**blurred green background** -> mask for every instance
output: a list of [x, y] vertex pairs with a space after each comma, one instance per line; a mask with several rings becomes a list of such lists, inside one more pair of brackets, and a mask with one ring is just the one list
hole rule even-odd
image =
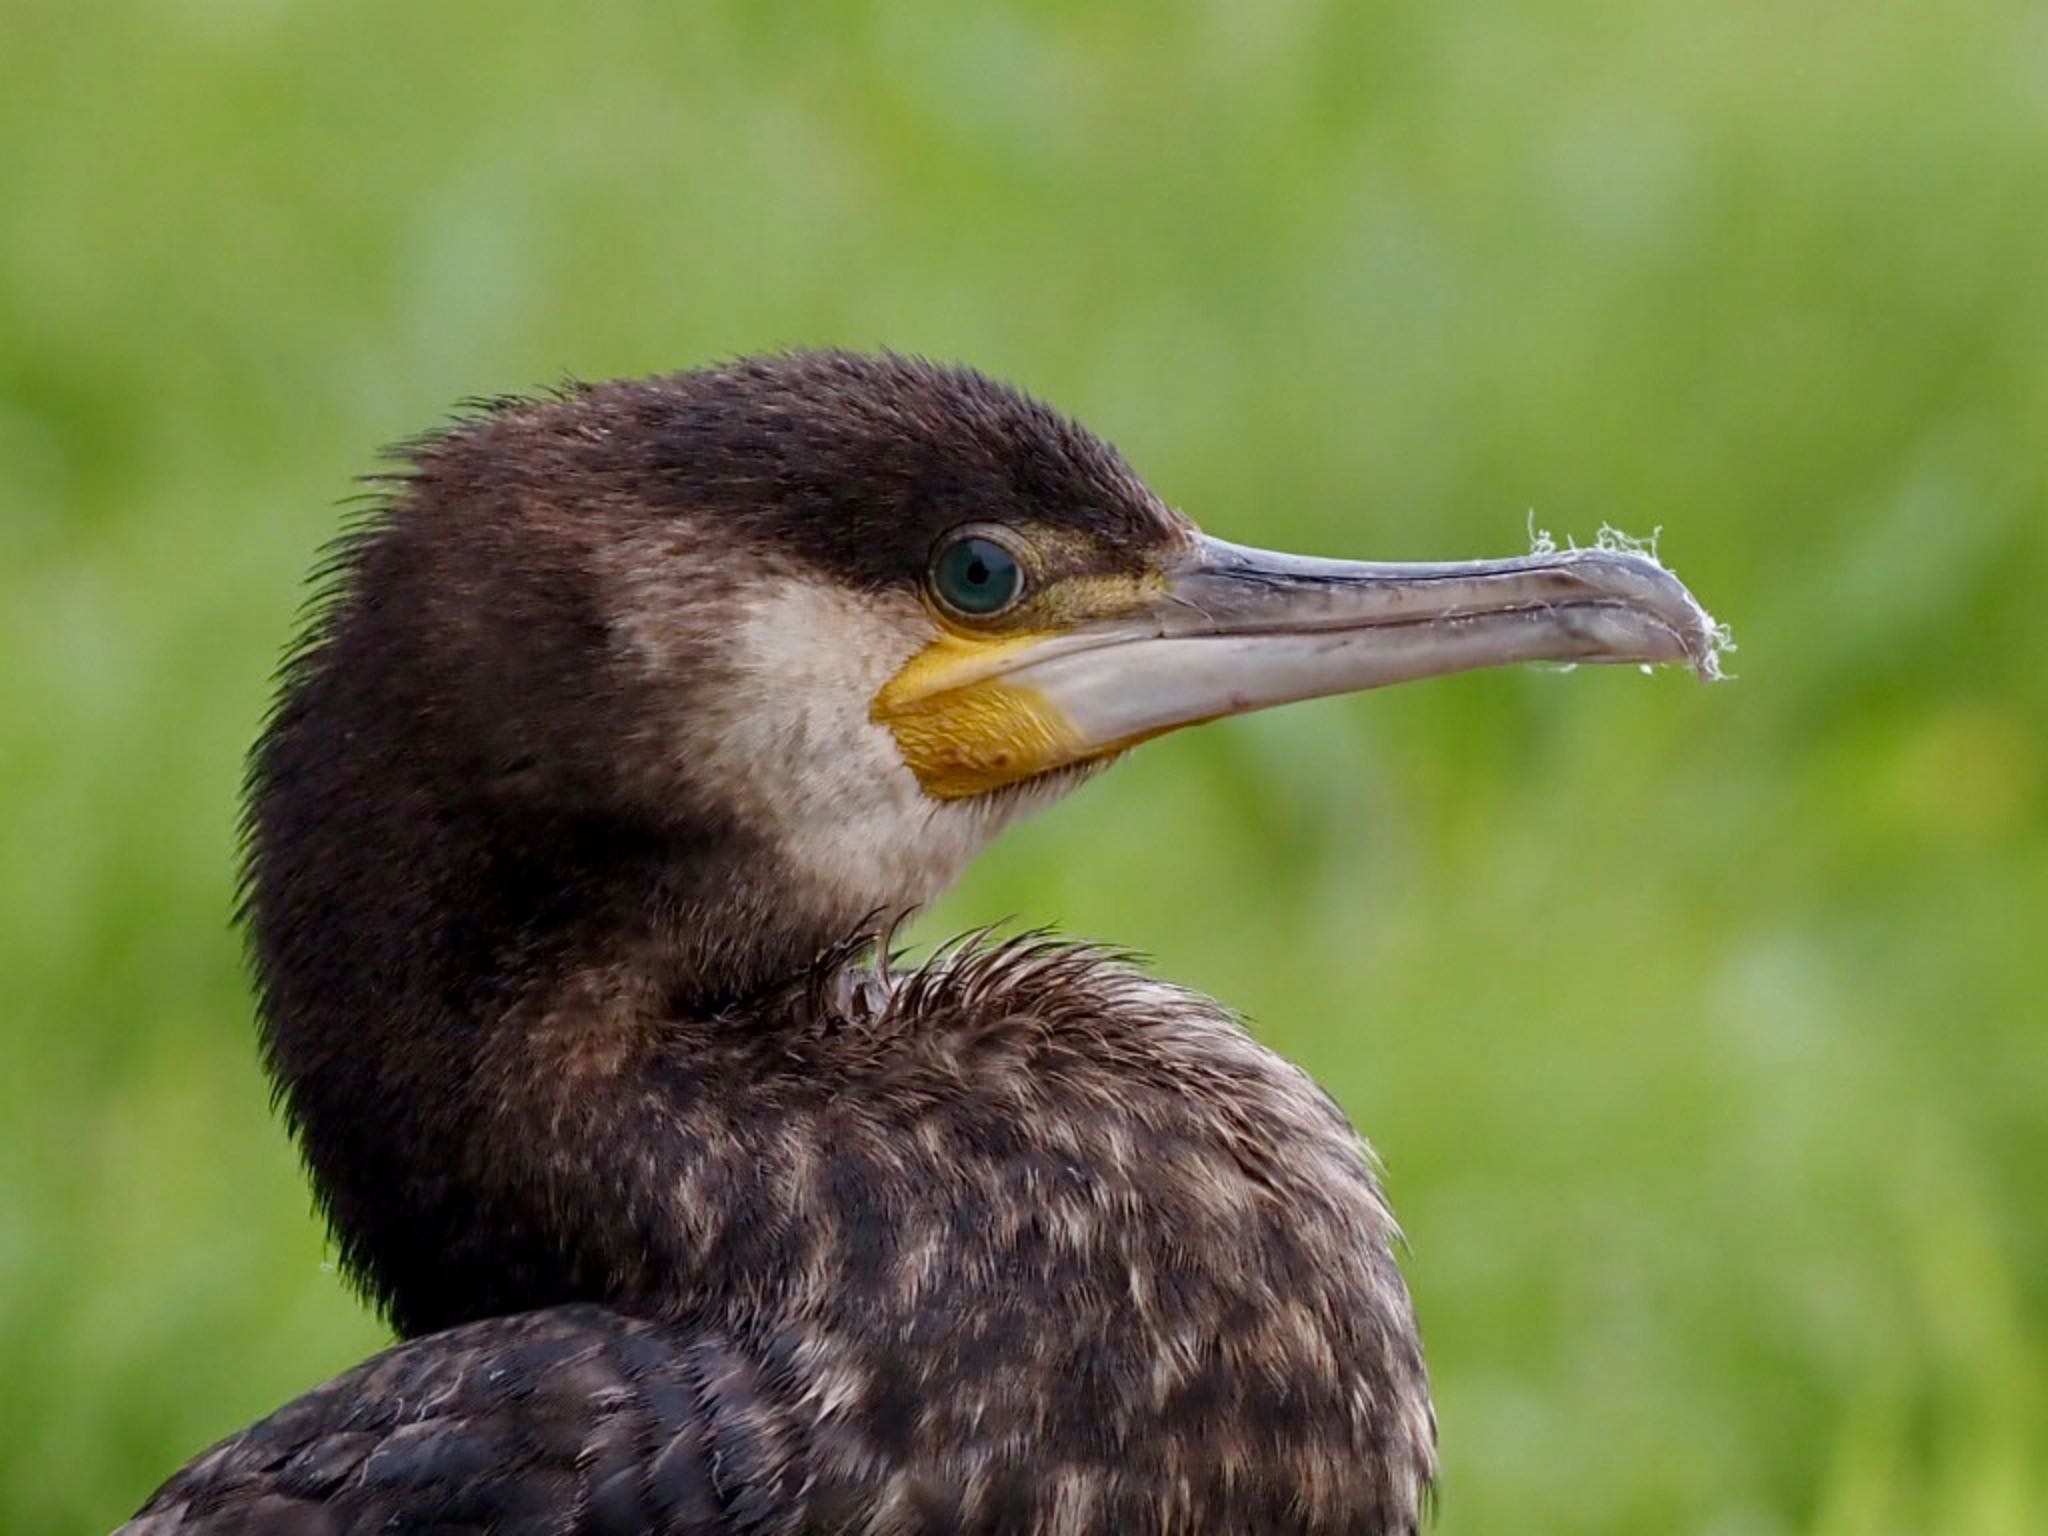
[[1165, 741], [1002, 847], [922, 927], [925, 938], [1013, 913], [1150, 950], [1162, 971], [1226, 997], [1337, 1092], [1387, 1157], [1441, 1399], [1444, 1533], [2030, 1533], [2048, 1522], [2048, 8], [2009, 3], [1220, 0], [1170, 3], [610, 5], [7, 2], [0, 18], [0, 1428], [0, 1529], [25, 1536], [108, 1527], [190, 1453], [376, 1346], [384, 1335], [339, 1283], [255, 1067], [230, 907], [236, 779], [308, 566], [375, 446], [436, 420], [458, 396], [660, 369], [796, 342], [886, 345], [972, 361], [1035, 389], [1114, 437], [1163, 492], [1224, 536], [1321, 552], [1416, 558], [1517, 552], [1529, 529], [1647, 531], [1740, 638], [1731, 686], [1622, 673], [1486, 675], [1280, 712]]

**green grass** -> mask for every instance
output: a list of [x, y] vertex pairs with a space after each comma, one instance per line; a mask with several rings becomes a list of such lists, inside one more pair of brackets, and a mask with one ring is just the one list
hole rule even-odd
[[375, 1346], [382, 1334], [337, 1281], [252, 1059], [247, 994], [228, 927], [235, 781], [305, 569], [374, 446], [432, 421], [456, 398], [801, 342], [880, 343], [971, 360], [1035, 388], [1115, 437], [1164, 493], [1228, 538], [1397, 558], [1515, 552], [1526, 529], [1664, 528], [1663, 551], [1740, 636], [1733, 686], [1605, 673], [1491, 675], [1281, 712], [1162, 742], [990, 856], [923, 934], [1016, 914], [1148, 949], [1162, 971], [1227, 997], [1339, 1094], [1388, 1159], [1442, 1402], [1445, 1536], [1699, 1532], [1706, 1536], [2023, 1536], [2048, 1518], [2048, 194], [2048, 18], [2037, 3], [1363, 3], [443, 5], [13, 0], [0, 55], [0, 1529], [28, 1536], [109, 1526], [189, 1453]]

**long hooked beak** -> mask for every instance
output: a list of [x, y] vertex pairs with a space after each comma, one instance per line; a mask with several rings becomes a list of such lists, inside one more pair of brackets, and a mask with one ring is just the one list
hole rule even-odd
[[955, 651], [943, 666], [908, 666], [876, 699], [875, 717], [890, 726], [928, 792], [942, 798], [959, 798], [1118, 751], [1171, 729], [1280, 704], [1488, 667], [1531, 661], [1687, 665], [1712, 680], [1725, 636], [1679, 580], [1646, 554], [1602, 548], [1542, 553], [1511, 559], [1434, 563], [1355, 562], [1296, 557], [1203, 538], [1166, 578], [1164, 592], [1142, 607], [1059, 631]]

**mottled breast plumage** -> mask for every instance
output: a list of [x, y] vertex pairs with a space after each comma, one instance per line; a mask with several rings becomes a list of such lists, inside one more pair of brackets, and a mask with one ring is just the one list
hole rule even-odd
[[[733, 1020], [679, 1021], [668, 1045], [688, 1078], [643, 1107], [666, 1125], [620, 1121], [627, 1144], [672, 1148], [673, 1225], [650, 1236], [670, 1290], [643, 1299], [649, 1318], [580, 1307], [465, 1326], [403, 1345], [232, 1441], [158, 1497], [138, 1535], [163, 1536], [172, 1510], [230, 1502], [281, 1512], [321, 1478], [322, 1501], [303, 1529], [341, 1534], [378, 1529], [401, 1484], [410, 1511], [446, 1480], [449, 1523], [521, 1531], [519, 1500], [575, 1514], [595, 1536], [612, 1510], [650, 1511], [635, 1531], [826, 1533], [1245, 1531], [1372, 1534], [1408, 1530], [1432, 1468], [1433, 1420], [1391, 1223], [1362, 1144], [1323, 1093], [1214, 1006], [1095, 950], [1036, 939], [957, 950], [902, 976], [844, 963]], [[488, 1463], [510, 1470], [498, 1492], [462, 1486], [457, 1469]], [[780, 1007], [791, 1027], [762, 1034], [753, 1026]]]

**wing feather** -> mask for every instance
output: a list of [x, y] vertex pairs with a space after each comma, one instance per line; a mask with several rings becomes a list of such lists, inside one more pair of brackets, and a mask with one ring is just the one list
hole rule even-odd
[[162, 1488], [116, 1536], [347, 1536], [396, 1530], [482, 1536], [795, 1536], [803, 1530], [804, 1430], [786, 1391], [775, 1391], [772, 1370], [729, 1338], [579, 1306], [473, 1323], [394, 1347], [315, 1389], [197, 1458]]

